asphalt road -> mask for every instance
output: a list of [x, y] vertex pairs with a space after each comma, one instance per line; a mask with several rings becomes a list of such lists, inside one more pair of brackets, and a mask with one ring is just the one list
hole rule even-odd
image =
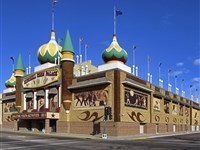
[[17, 149], [24, 150], [22, 149], [29, 150], [42, 150], [40, 149], [49, 150], [95, 150], [111, 150], [115, 149], [120, 150], [127, 150], [125, 149], [132, 150], [199, 150], [200, 148], [200, 133], [180, 135], [176, 136], [172, 136], [155, 138], [149, 138], [145, 139], [143, 138], [135, 140], [125, 140], [103, 139], [87, 139], [75, 138], [59, 137], [55, 137], [36, 135], [19, 134], [11, 133], [1, 133], [0, 144], [0, 150], [19, 150]]

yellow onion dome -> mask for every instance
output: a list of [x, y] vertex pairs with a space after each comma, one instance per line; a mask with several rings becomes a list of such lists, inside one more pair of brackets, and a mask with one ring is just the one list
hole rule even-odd
[[40, 47], [37, 54], [38, 59], [41, 64], [48, 63], [46, 62], [55, 63], [55, 59], [57, 61], [59, 60], [60, 61], [62, 57], [61, 51], [62, 49], [62, 47], [56, 42], [55, 37], [55, 31], [51, 31], [51, 38], [49, 42], [45, 44], [44, 44], [41, 46]]
[[14, 76], [14, 72], [9, 79], [5, 82], [5, 86], [8, 88], [14, 87], [16, 84], [16, 77]]
[[117, 61], [121, 62], [125, 64], [128, 58], [128, 55], [126, 51], [122, 48], [120, 46], [117, 41], [116, 35], [113, 35], [113, 40], [109, 47], [106, 49], [105, 50], [102, 55], [102, 57], [105, 63], [107, 63], [113, 61]]

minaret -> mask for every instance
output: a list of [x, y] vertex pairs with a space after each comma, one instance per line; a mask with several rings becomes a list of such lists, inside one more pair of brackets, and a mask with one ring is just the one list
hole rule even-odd
[[21, 54], [19, 54], [19, 55], [15, 69], [16, 85], [16, 108], [19, 113], [21, 110], [21, 103], [22, 105], [21, 101], [22, 103], [23, 93], [21, 91], [22, 82], [22, 78], [24, 75], [24, 70], [25, 72], [21, 56]]
[[69, 112], [72, 100], [72, 94], [68, 89], [67, 87], [72, 84], [73, 75], [74, 61], [74, 52], [69, 31], [67, 31], [67, 32], [62, 49], [61, 53], [62, 53], [61, 63], [62, 69], [62, 93], [61, 97], [63, 106], [67, 113]]

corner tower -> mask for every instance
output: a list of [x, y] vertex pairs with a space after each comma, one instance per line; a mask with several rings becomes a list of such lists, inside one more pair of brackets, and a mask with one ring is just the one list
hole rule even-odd
[[21, 53], [18, 58], [17, 63], [15, 69], [16, 85], [16, 108], [18, 112], [20, 112], [22, 103], [23, 94], [21, 90], [22, 82], [22, 78], [24, 75], [24, 70], [25, 72], [21, 56]]
[[68, 89], [67, 87], [72, 84], [73, 75], [74, 61], [74, 52], [69, 31], [67, 31], [66, 38], [65, 36], [63, 47], [61, 52], [62, 56], [61, 62], [62, 70], [62, 102], [63, 106], [67, 113], [68, 112], [69, 112], [72, 100], [72, 94]]

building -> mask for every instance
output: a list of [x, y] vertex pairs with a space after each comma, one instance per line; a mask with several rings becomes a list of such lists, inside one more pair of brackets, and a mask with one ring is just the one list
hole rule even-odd
[[25, 75], [25, 71], [21, 55], [19, 55], [14, 72], [11, 76], [5, 83], [7, 88], [3, 92], [1, 100], [2, 110], [2, 129], [12, 129], [16, 131], [26, 131], [51, 133], [49, 132], [66, 133], [91, 134], [99, 134], [106, 133], [113, 136], [157, 133], [174, 132], [199, 131], [200, 121], [200, 109], [199, 104], [155, 85], [132, 74], [131, 69], [126, 63], [128, 55], [124, 49], [119, 45], [115, 33], [109, 47], [105, 49], [102, 57], [105, 63], [97, 67], [91, 64], [91, 61], [83, 62], [75, 65], [74, 54], [74, 50], [69, 31], [68, 30], [62, 48], [56, 41], [54, 28], [52, 28], [49, 42], [42, 45], [39, 49], [37, 54], [40, 65], [35, 67], [34, 72]]

